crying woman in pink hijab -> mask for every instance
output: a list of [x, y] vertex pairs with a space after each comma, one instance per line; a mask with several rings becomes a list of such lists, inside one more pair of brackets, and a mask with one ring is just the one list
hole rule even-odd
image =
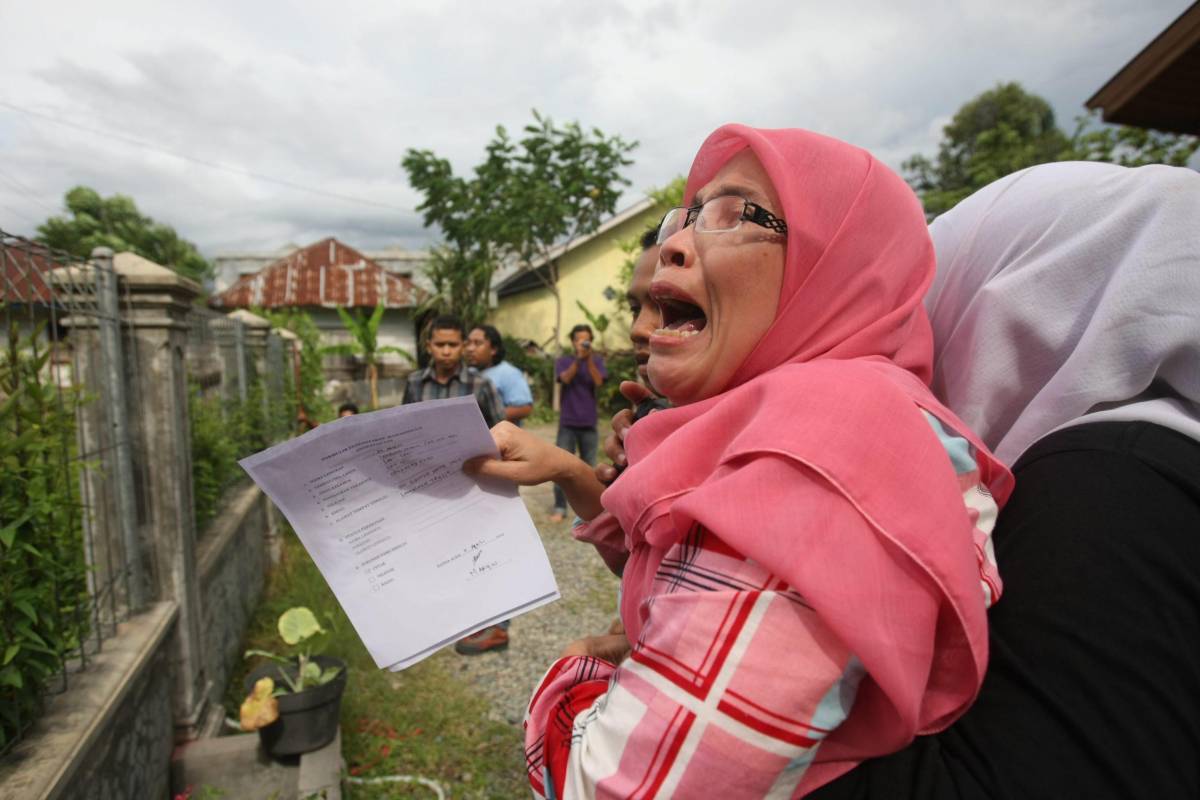
[[804, 795], [868, 758], [896, 751], [919, 734], [940, 730], [962, 714], [979, 690], [987, 659], [986, 610], [1002, 592], [988, 536], [997, 512], [1011, 489], [1011, 474], [929, 390], [933, 340], [921, 300], [934, 275], [934, 255], [919, 202], [902, 180], [863, 149], [804, 130], [763, 130], [729, 124], [711, 133], [694, 158], [682, 207], [667, 212], [659, 231], [660, 252], [649, 294], [664, 316], [650, 340], [649, 378], [674, 407], [643, 418], [625, 436], [629, 468], [594, 502], [587, 502], [586, 478], [517, 429], [492, 429], [503, 459], [473, 464], [470, 470], [525, 482], [551, 479], [574, 488], [582, 516], [609, 513], [626, 534], [620, 610], [629, 649], [568, 648], [535, 690], [526, 717], [526, 760], [537, 797], [787, 797]]

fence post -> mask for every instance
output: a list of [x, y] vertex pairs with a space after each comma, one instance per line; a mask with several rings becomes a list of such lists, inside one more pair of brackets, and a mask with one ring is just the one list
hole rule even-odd
[[115, 460], [115, 474], [109, 484], [113, 488], [118, 526], [123, 546], [129, 611], [135, 611], [143, 607], [146, 599], [135, 499], [135, 481], [130, 443], [129, 408], [126, 393], [126, 362], [123, 352], [119, 297], [118, 276], [114, 270], [113, 251], [106, 247], [97, 247], [92, 250], [92, 260], [97, 266], [92, 270], [97, 303], [101, 361], [104, 370], [102, 390], [111, 431]]
[[268, 368], [266, 356], [267, 339], [272, 327], [269, 321], [244, 309], [238, 309], [226, 315], [238, 323], [237, 328], [240, 332], [240, 338], [236, 339], [241, 349], [239, 353], [239, 378], [242, 393], [240, 398], [245, 401], [248, 384], [256, 379], [264, 381], [262, 398], [265, 414], [268, 407], [267, 387], [265, 383]]
[[158, 600], [173, 600], [180, 609], [172, 645], [173, 709], [177, 739], [193, 738], [207, 723], [209, 685], [205, 675], [198, 572], [196, 566], [188, 389], [184, 357], [191, 304], [200, 291], [200, 285], [168, 269], [131, 253], [118, 253], [113, 262], [127, 289], [127, 321], [133, 348], [135, 385], [131, 387], [140, 400], [140, 411], [135, 421], [136, 460], [140, 463], [145, 511], [142, 537], [148, 547], [153, 573], [153, 593]]
[[247, 400], [248, 382], [246, 364], [246, 326], [242, 321], [234, 318], [233, 332], [238, 393], [238, 400], [243, 403]]

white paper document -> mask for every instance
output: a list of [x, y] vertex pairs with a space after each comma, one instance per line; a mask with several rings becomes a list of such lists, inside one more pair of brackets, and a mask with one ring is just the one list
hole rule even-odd
[[397, 670], [406, 668], [470, 633], [558, 599], [557, 585], [538, 533], [514, 485], [505, 481], [478, 480], [461, 472], [462, 462], [477, 455], [499, 455], [473, 396], [413, 404], [342, 418], [239, 462], [286, 516], [338, 599], [378, 666]]

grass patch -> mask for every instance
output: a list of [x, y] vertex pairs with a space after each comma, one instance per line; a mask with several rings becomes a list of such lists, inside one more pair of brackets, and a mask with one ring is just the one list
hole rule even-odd
[[[322, 652], [344, 659], [348, 665], [348, 683], [341, 710], [344, 761], [353, 776], [368, 777], [396, 774], [417, 775], [437, 781], [451, 797], [524, 797], [530, 795], [524, 767], [522, 730], [486, 718], [487, 702], [453, 675], [454, 653], [446, 650], [402, 672], [393, 673], [377, 668], [316, 567], [291, 529], [284, 533], [282, 561], [270, 574], [263, 598], [248, 629], [244, 648], [277, 648], [276, 618], [286, 609], [299, 605], [308, 606], [331, 631]], [[381, 798], [431, 798], [432, 791], [415, 783], [368, 786], [345, 784], [344, 793], [349, 800], [375, 800]], [[231, 681], [225, 702], [231, 716], [237, 717], [243, 679], [254, 663], [243, 663]]]

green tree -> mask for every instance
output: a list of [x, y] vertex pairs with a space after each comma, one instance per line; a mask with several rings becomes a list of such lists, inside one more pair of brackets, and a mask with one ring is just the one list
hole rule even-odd
[[89, 187], [77, 186], [66, 193], [64, 203], [70, 215], [52, 217], [38, 227], [39, 240], [50, 246], [86, 259], [96, 246], [107, 246], [118, 252], [129, 251], [169, 268], [185, 277], [201, 282], [212, 275], [212, 267], [199, 253], [193, 244], [180, 237], [172, 227], [155, 221], [140, 212], [132, 198], [118, 194], [105, 198]]
[[[308, 313], [298, 308], [256, 309], [252, 312], [267, 319], [274, 327], [286, 329], [297, 335], [300, 343], [300, 359], [298, 380], [294, 385], [299, 412], [306, 418], [312, 420], [325, 420], [333, 416], [333, 408], [324, 396], [325, 379], [322, 362], [322, 349], [319, 330]], [[293, 366], [289, 364], [287, 369], [291, 370]]]
[[490, 287], [496, 266], [494, 261], [478, 248], [462, 248], [444, 243], [431, 249], [428, 263], [425, 268], [425, 274], [433, 289], [416, 308], [416, 317], [433, 317], [444, 314], [455, 314], [469, 324], [483, 322], [488, 314], [490, 303]]
[[965, 103], [944, 128], [937, 155], [932, 159], [918, 153], [903, 163], [906, 178], [920, 196], [930, 218], [941, 214], [975, 191], [1004, 176], [1033, 165], [1064, 160], [1111, 161], [1131, 166], [1152, 163], [1185, 164], [1200, 142], [1195, 137], [1179, 136], [1126, 127], [1100, 126], [1095, 117], [1080, 117], [1071, 137], [1058, 127], [1051, 105], [1014, 82], [1000, 85]]
[[397, 353], [403, 356], [411, 363], [415, 363], [414, 355], [399, 347], [378, 345], [377, 333], [385, 310], [383, 303], [377, 305], [369, 316], [361, 309], [356, 309], [352, 313], [341, 307], [336, 308], [345, 329], [351, 334], [352, 342], [322, 348], [323, 353], [360, 356], [366, 365], [369, 385], [372, 409], [378, 408], [378, 357], [385, 353]]
[[[625, 256], [619, 273], [620, 287], [612, 287], [617, 304], [623, 306], [627, 291], [632, 279], [633, 271], [642, 252], [641, 241], [643, 233], [639, 232], [617, 243]], [[647, 196], [654, 201], [653, 209], [663, 216], [671, 208], [682, 206], [686, 183], [686, 177], [679, 175], [661, 187], [653, 187], [647, 191]], [[661, 216], [654, 219], [653, 225], [657, 225], [661, 220]]]
[[0, 752], [4, 751], [39, 712], [43, 689], [86, 638], [90, 616], [87, 590], [89, 573], [82, 544], [80, 521], [85, 512], [77, 495], [83, 464], [76, 451], [76, 411], [85, 398], [79, 389], [59, 386], [50, 364], [51, 346], [41, 324], [27, 336], [11, 321], [0, 354], [0, 483]]
[[561, 298], [558, 291], [558, 264], [554, 257], [578, 238], [591, 234], [614, 209], [626, 180], [620, 171], [632, 163], [626, 156], [637, 145], [593, 128], [585, 131], [576, 121], [560, 126], [534, 110], [534, 122], [524, 127], [522, 139], [513, 140], [501, 125], [485, 149], [485, 158], [469, 179], [455, 176], [448, 162], [427, 150], [408, 150], [402, 163], [412, 185], [426, 197], [418, 209], [423, 212], [426, 226], [437, 225], [457, 255], [452, 265], [492, 271], [502, 258], [511, 260], [519, 270], [532, 273], [553, 295], [556, 309], [553, 340], [558, 341], [561, 327]]
[[426, 273], [432, 285], [432, 291], [418, 307], [417, 315], [454, 314], [468, 321], [482, 321], [488, 312], [491, 281], [498, 264], [494, 218], [497, 193], [493, 176], [499, 167], [496, 163], [480, 165], [472, 178], [456, 176], [449, 161], [428, 150], [408, 149], [401, 163], [412, 186], [422, 192], [424, 199], [416, 209], [424, 214], [424, 225], [438, 227], [444, 240], [431, 249]]
[[1101, 123], [1098, 112], [1076, 118], [1076, 128], [1072, 137], [1073, 159], [1110, 162], [1130, 167], [1136, 167], [1151, 164], [1163, 164], [1182, 167], [1187, 165], [1192, 156], [1200, 147], [1200, 137], [1170, 134], [1138, 127], [1105, 125]]

